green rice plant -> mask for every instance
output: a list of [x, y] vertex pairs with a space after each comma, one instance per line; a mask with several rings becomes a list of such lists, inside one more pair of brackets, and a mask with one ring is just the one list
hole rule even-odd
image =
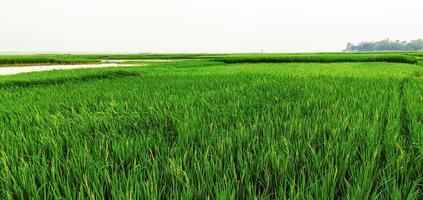
[[386, 62], [403, 63], [416, 64], [417, 62], [414, 56], [410, 56], [399, 54], [300, 54], [286, 55], [282, 54], [278, 55], [268, 55], [264, 54], [262, 55], [258, 54], [256, 55], [252, 55], [238, 56], [240, 55], [217, 57], [210, 60], [218, 61], [226, 63], [300, 63], [298, 62], [307, 63], [311, 62], [320, 63], [350, 62]]
[[229, 63], [296, 63], [300, 62], [304, 63], [311, 62], [322, 63], [345, 62], [386, 62], [403, 63], [416, 64], [417, 62], [418, 54], [404, 53], [320, 53], [298, 54], [102, 54], [82, 55], [64, 54], [66, 55], [56, 54], [28, 55], [0, 55], [0, 65], [12, 65], [45, 64], [73, 64], [98, 63], [102, 60], [152, 60], [150, 59], [163, 60], [185, 59], [192, 60], [205, 60]]
[[102, 60], [135, 60], [140, 59], [147, 60], [156, 59], [160, 60], [185, 59], [197, 59], [200, 55], [204, 56], [207, 54], [96, 54], [87, 55], [69, 54], [43, 54], [39, 55], [35, 54], [36, 55], [0, 55], [0, 65], [11, 65], [34, 64], [77, 64], [94, 63], [98, 63]]
[[66, 198], [117, 199], [336, 199], [342, 198], [359, 199], [420, 199], [423, 195], [422, 145], [423, 81], [417, 74], [422, 73], [422, 68], [412, 64], [377, 62], [361, 63], [266, 63], [228, 64], [210, 61], [184, 61], [180, 62], [158, 63], [145, 67], [110, 68], [43, 72], [0, 77], [0, 198], [5, 199], [41, 198], [46, 199]]
[[79, 76], [75, 77], [68, 77], [52, 78], [36, 80], [20, 80], [6, 81], [0, 82], [0, 88], [7, 88], [13, 90], [20, 88], [35, 87], [62, 84], [72, 82], [86, 82], [103, 79], [111, 79], [121, 77], [125, 77], [136, 76], [139, 74], [135, 73], [126, 71], [114, 70], [112, 71], [98, 72], [94, 74], [83, 74]]
[[88, 59], [84, 58], [72, 57], [74, 56], [59, 55], [53, 56], [55, 55], [1, 55], [0, 58], [0, 65], [5, 65], [26, 64], [76, 64], [93, 63], [97, 63], [100, 61], [98, 60]]

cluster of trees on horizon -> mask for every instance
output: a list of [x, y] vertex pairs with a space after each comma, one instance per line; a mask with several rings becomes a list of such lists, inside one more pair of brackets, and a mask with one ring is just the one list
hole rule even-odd
[[390, 39], [385, 39], [385, 40], [373, 42], [361, 42], [361, 43], [357, 45], [351, 44], [353, 43], [348, 43], [346, 48], [343, 52], [365, 52], [380, 51], [384, 52], [395, 51], [423, 51], [423, 40], [421, 39], [413, 40], [409, 42], [397, 40], [393, 41], [389, 40]]

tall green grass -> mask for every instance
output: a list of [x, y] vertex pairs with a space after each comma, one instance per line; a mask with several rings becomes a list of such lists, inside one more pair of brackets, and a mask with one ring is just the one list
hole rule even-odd
[[101, 60], [138, 59], [194, 59], [198, 58], [200, 56], [204, 56], [207, 54], [97, 54], [86, 55], [68, 54], [42, 54], [38, 55], [37, 54], [33, 55], [0, 55], [0, 65], [27, 64], [78, 64], [93, 63], [97, 63], [101, 62]]
[[89, 82], [97, 80], [106, 79], [110, 80], [115, 78], [136, 76], [140, 74], [132, 72], [117, 70], [112, 71], [99, 72], [92, 74], [86, 73], [75, 76], [55, 78], [50, 78], [31, 80], [22, 80], [0, 81], [0, 88], [14, 90], [22, 88], [30, 88], [43, 86], [56, 85], [73, 82]]
[[128, 54], [78, 55], [64, 54], [50, 55], [46, 54], [40, 55], [0, 55], [0, 65], [42, 64], [70, 64], [93, 63], [98, 63], [102, 60], [114, 60], [123, 59], [127, 60], [150, 59], [180, 59], [203, 60], [214, 61], [228, 63], [296, 63], [300, 62], [305, 63], [311, 62], [318, 63], [353, 62], [385, 62], [402, 63], [415, 64], [418, 62], [416, 58], [420, 58], [418, 54], [404, 53], [311, 53], [307, 54]]
[[26, 64], [78, 64], [93, 63], [97, 63], [101, 60], [75, 56], [67, 55], [0, 55], [0, 65], [5, 65]]
[[400, 54], [275, 54], [265, 55], [267, 54], [259, 55], [261, 54], [251, 55], [247, 54], [245, 55], [224, 56], [213, 58], [212, 60], [218, 61], [226, 63], [299, 63], [297, 62], [307, 63], [311, 62], [318, 63], [325, 63], [348, 62], [384, 62], [403, 63], [416, 64], [417, 62], [416, 57]]
[[1, 199], [56, 198], [74, 199], [78, 198], [101, 199], [276, 199], [337, 199], [341, 198], [360, 199], [419, 199], [423, 197], [422, 145], [423, 81], [417, 75], [422, 69], [413, 65], [393, 63], [347, 63], [325, 64], [310, 63], [225, 65], [219, 62], [187, 61], [186, 62], [154, 64], [150, 67], [59, 71], [25, 74], [0, 78], [0, 195]]

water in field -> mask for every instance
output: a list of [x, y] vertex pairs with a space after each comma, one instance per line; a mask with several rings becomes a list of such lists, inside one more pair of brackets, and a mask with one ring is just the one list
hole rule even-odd
[[151, 59], [128, 59], [126, 60], [103, 60], [102, 59], [101, 64], [90, 64], [68, 65], [42, 65], [10, 67], [0, 67], [0, 76], [3, 75], [10, 75], [24, 73], [35, 72], [55, 70], [77, 69], [92, 68], [118, 67], [125, 67], [140, 66], [144, 66], [141, 64], [123, 64], [121, 63], [128, 62], [170, 62], [184, 60], [184, 59], [171, 60]]
[[108, 63], [104, 63], [100, 64], [91, 64], [69, 65], [41, 65], [31, 66], [9, 67], [0, 67], [0, 75], [10, 75], [23, 73], [36, 72], [44, 71], [59, 70], [75, 69], [96, 68], [117, 67], [124, 67], [141, 66], [143, 65], [138, 64], [128, 64]]

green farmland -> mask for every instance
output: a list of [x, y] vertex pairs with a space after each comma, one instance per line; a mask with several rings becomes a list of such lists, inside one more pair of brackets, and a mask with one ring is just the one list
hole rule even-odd
[[0, 66], [57, 63], [65, 64], [97, 63], [104, 59], [185, 59], [168, 62], [135, 62], [143, 65], [139, 67], [129, 67], [39, 72], [0, 77], [0, 199], [255, 199], [423, 199], [423, 58], [421, 53], [386, 53], [352, 54], [328, 53], [323, 54], [208, 54], [156, 55], [152, 54], [124, 55], [52, 55], [0, 56]]

